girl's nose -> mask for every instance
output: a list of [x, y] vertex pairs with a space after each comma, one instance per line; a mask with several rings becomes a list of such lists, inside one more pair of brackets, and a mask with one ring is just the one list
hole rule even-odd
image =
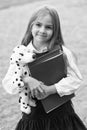
[[45, 27], [42, 26], [40, 29], [41, 34], [42, 33], [45, 33]]

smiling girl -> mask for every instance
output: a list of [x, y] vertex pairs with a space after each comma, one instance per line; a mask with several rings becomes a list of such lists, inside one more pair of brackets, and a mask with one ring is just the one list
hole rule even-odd
[[[36, 107], [32, 107], [31, 112], [31, 114], [27, 115], [29, 114], [22, 113], [22, 118], [18, 123], [16, 129], [17, 130], [86, 130], [86, 129], [83, 123], [75, 112], [73, 108], [73, 106], [71, 100], [67, 102], [58, 108], [47, 114], [44, 110], [40, 100], [45, 98], [49, 95], [56, 93], [58, 93], [62, 98], [62, 96], [71, 94], [76, 91], [79, 87], [81, 83], [82, 79], [82, 77], [77, 66], [75, 62], [75, 59], [73, 55], [69, 49], [65, 47], [61, 32], [60, 23], [59, 17], [57, 12], [54, 8], [44, 7], [43, 7], [33, 14], [29, 22], [28, 27], [21, 44], [27, 46], [36, 53], [36, 54], [39, 57], [50, 51], [57, 45], [59, 45], [66, 57], [67, 69], [67, 76], [63, 78], [58, 82], [52, 85], [48, 86], [45, 84], [44, 83], [40, 84], [39, 82], [41, 82], [33, 78], [27, 79], [23, 79], [24, 83], [29, 84], [29, 87], [31, 91], [31, 96], [36, 98], [37, 104], [36, 102]], [[33, 84], [34, 82], [34, 86]]]

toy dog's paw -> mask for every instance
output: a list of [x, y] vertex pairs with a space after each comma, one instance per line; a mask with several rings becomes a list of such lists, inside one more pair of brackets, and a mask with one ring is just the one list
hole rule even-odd
[[30, 114], [31, 112], [31, 108], [28, 103], [26, 106], [24, 102], [24, 104], [20, 106], [22, 107], [20, 108], [22, 112], [27, 113], [25, 114]]
[[31, 99], [29, 99], [29, 105], [33, 107], [36, 107], [36, 103], [35, 100]]

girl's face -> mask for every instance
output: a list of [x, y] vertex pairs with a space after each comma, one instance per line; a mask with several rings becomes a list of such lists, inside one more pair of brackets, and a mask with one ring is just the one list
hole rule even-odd
[[35, 21], [32, 26], [32, 30], [30, 31], [32, 31], [33, 41], [36, 42], [42, 43], [46, 43], [52, 38], [53, 32], [53, 28], [52, 19], [50, 15], [49, 14], [47, 15], [38, 17]]

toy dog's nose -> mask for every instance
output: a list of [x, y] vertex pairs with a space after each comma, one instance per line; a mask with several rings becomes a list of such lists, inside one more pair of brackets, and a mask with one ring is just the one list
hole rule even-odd
[[36, 54], [35, 54], [32, 56], [34, 60], [35, 58], [36, 60]]

